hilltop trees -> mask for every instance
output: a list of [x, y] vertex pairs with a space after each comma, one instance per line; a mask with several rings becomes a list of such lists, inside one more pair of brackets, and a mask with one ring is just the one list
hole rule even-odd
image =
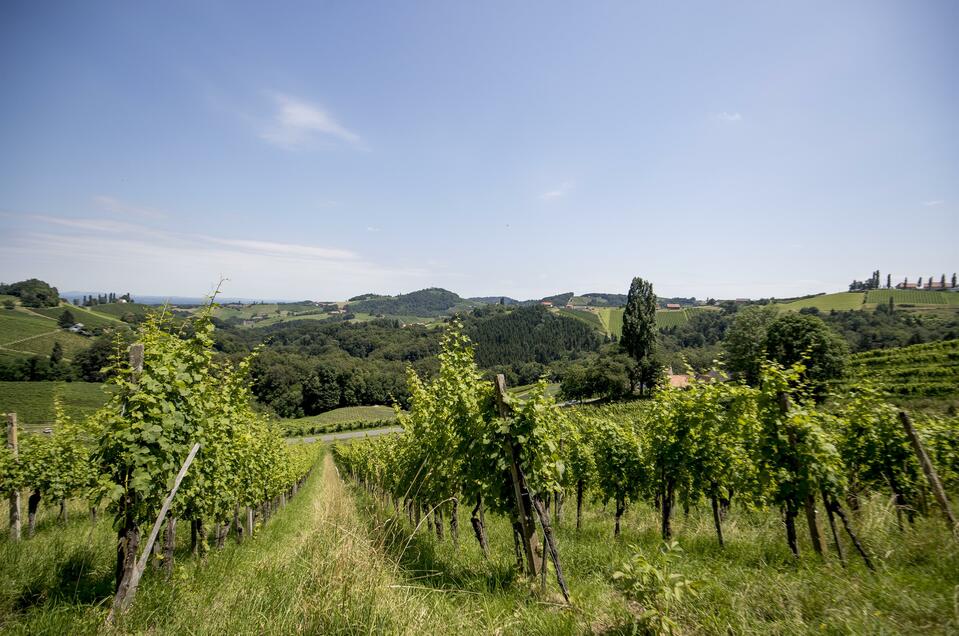
[[632, 281], [627, 298], [627, 304], [624, 312], [621, 344], [624, 349], [636, 362], [638, 366], [637, 371], [639, 383], [646, 390], [654, 386], [658, 372], [658, 364], [655, 358], [656, 338], [655, 314], [656, 310], [656, 297], [651, 283], [637, 276]]
[[60, 302], [60, 296], [56, 288], [41, 280], [33, 278], [8, 285], [0, 284], [0, 293], [19, 297], [22, 305], [28, 307], [57, 307]]

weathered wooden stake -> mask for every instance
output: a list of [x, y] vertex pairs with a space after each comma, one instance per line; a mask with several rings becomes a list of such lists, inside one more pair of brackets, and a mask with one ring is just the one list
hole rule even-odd
[[940, 507], [954, 537], [959, 539], [959, 524], [952, 510], [947, 496], [936, 471], [912, 424], [911, 419], [905, 411], [900, 411], [899, 415], [904, 428], [911, 442], [935, 497]]
[[[520, 450], [507, 442], [505, 450], [510, 460], [510, 471], [516, 505], [516, 514], [520, 527], [520, 536], [523, 552], [527, 562], [526, 573], [533, 578], [539, 573], [540, 563], [537, 553], [538, 543], [533, 515], [533, 506], [527, 486], [519, 464]], [[497, 374], [494, 383], [495, 396], [500, 416], [506, 418], [509, 414], [509, 410], [506, 400], [506, 383], [504, 374]]]
[[[21, 519], [20, 515], [21, 503], [21, 497], [18, 488], [13, 488], [9, 494], [9, 509], [10, 531], [11, 540], [16, 541], [20, 541], [21, 537]], [[18, 461], [17, 417], [15, 413], [7, 413], [7, 446], [13, 456], [14, 462]]]
[[[200, 444], [196, 443], [192, 448], [176, 477], [171, 492], [166, 497], [143, 550], [132, 571], [132, 575], [129, 581], [124, 581], [114, 600], [113, 605], [106, 619], [107, 624], [111, 624], [116, 614], [125, 611], [132, 602], [147, 561], [152, 553], [152, 549], [176, 493], [187, 471], [200, 448]], [[135, 548], [131, 551], [128, 546], [127, 554], [135, 553]]]

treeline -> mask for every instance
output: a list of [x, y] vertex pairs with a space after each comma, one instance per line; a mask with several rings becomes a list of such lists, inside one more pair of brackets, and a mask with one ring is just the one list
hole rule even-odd
[[0, 295], [11, 295], [19, 298], [21, 303], [27, 307], [57, 307], [61, 301], [57, 288], [41, 280], [34, 278], [10, 284], [0, 283]]
[[362, 323], [305, 321], [288, 322], [257, 330], [219, 330], [217, 348], [231, 356], [243, 356], [262, 343], [264, 348], [251, 364], [252, 390], [259, 401], [284, 418], [314, 415], [338, 407], [377, 404], [407, 403], [406, 376], [408, 363], [422, 373], [432, 373], [437, 366], [436, 355], [439, 350], [438, 332], [419, 325], [403, 327], [395, 320], [376, 320]]
[[89, 295], [83, 295], [81, 299], [75, 299], [73, 304], [85, 306], [91, 306], [116, 303], [122, 301], [129, 303], [135, 302], [129, 292], [119, 296], [114, 291], [107, 294]]
[[533, 362], [545, 365], [550, 362], [586, 351], [596, 351], [603, 340], [596, 330], [579, 320], [554, 314], [542, 306], [532, 306], [509, 310], [497, 305], [476, 309], [463, 320], [467, 335], [476, 343], [478, 365], [485, 368], [501, 365], [518, 365]]

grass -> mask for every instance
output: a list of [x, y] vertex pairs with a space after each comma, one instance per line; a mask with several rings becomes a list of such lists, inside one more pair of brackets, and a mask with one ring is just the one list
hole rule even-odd
[[[900, 533], [896, 528], [895, 514], [879, 496], [852, 519], [867, 546], [879, 563], [877, 574], [870, 573], [861, 562], [851, 560], [846, 570], [832, 557], [824, 562], [814, 556], [807, 541], [802, 541], [803, 558], [797, 564], [787, 550], [780, 521], [775, 514], [734, 510], [726, 521], [726, 549], [718, 548], [708, 506], [693, 507], [686, 519], [680, 509], [674, 522], [676, 536], [684, 551], [677, 570], [699, 583], [700, 596], [680, 603], [673, 614], [681, 633], [752, 634], [842, 633], [952, 633], [959, 625], [952, 598], [959, 580], [959, 552], [943, 524], [933, 516]], [[539, 586], [514, 575], [510, 523], [501, 516], [487, 515], [492, 558], [485, 562], [469, 531], [467, 512], [461, 510], [460, 548], [421, 529], [410, 538], [411, 526], [403, 514], [395, 516], [388, 503], [374, 502], [365, 492], [354, 491], [369, 515], [369, 529], [383, 542], [385, 554], [398, 562], [407, 581], [435, 591], [436, 605], [453, 604], [468, 622], [461, 628], [480, 633], [573, 634], [588, 632], [629, 633], [635, 620], [631, 607], [612, 584], [612, 573], [636, 551], [650, 557], [660, 546], [657, 511], [646, 505], [633, 506], [624, 517], [624, 531], [617, 540], [612, 537], [612, 513], [596, 503], [586, 506], [582, 531], [573, 529], [575, 505], [568, 501], [566, 516], [557, 533], [565, 573], [576, 609], [562, 610], [552, 603], [558, 600], [552, 574], [545, 594], [538, 591]], [[451, 616], [448, 625], [457, 625], [457, 616]]]
[[572, 309], [560, 308], [556, 311], [560, 315], [572, 318], [579, 320], [600, 331], [606, 332], [606, 326], [599, 316], [595, 313], [588, 311], [578, 310]]
[[83, 336], [60, 329], [55, 319], [29, 309], [20, 307], [14, 310], [0, 309], [0, 349], [12, 357], [20, 357], [36, 355], [47, 356], [51, 353], [54, 342], [59, 342], [63, 348], [65, 358], [69, 359], [75, 353], [89, 346], [89, 340]]
[[115, 327], [127, 324], [110, 315], [98, 314], [89, 309], [67, 304], [63, 304], [58, 307], [46, 308], [32, 308], [28, 311], [56, 320], [68, 309], [76, 321], [82, 323], [88, 329]]
[[797, 311], [801, 309], [813, 307], [825, 312], [833, 310], [852, 310], [861, 309], [865, 300], [866, 295], [862, 292], [839, 292], [841, 293], [826, 294], [780, 304], [780, 307], [788, 311]]
[[49, 333], [58, 329], [56, 322], [22, 310], [10, 310], [0, 309], [0, 346], [13, 345], [25, 339]]
[[[424, 522], [417, 530], [387, 502], [343, 482], [327, 456], [297, 496], [249, 541], [212, 551], [204, 561], [188, 558], [189, 532], [178, 532], [177, 567], [171, 583], [148, 570], [134, 605], [115, 633], [190, 634], [256, 633], [415, 634], [438, 632], [484, 634], [634, 634], [635, 608], [613, 587], [612, 572], [637, 551], [653, 559], [660, 543], [657, 511], [646, 505], [632, 505], [624, 516], [622, 536], [612, 539], [612, 513], [597, 502], [586, 503], [582, 531], [574, 530], [575, 504], [568, 502], [556, 536], [574, 607], [562, 608], [551, 573], [546, 588], [515, 574], [511, 530], [507, 518], [487, 513], [491, 558], [485, 561], [470, 531], [468, 506], [460, 505], [458, 547], [448, 532], [440, 541]], [[687, 518], [679, 508], [673, 527], [684, 552], [675, 569], [698, 582], [699, 596], [682, 601], [670, 612], [681, 633], [729, 634], [896, 633], [949, 634], [959, 629], [953, 597], [959, 581], [959, 549], [938, 517], [924, 518], [900, 532], [885, 496], [876, 496], [852, 520], [878, 566], [874, 574], [853, 558], [845, 570], [831, 555], [825, 562], [815, 557], [801, 535], [802, 560], [795, 562], [786, 547], [778, 515], [733, 508], [725, 524], [727, 547], [720, 550], [714, 537], [709, 506], [692, 506]], [[13, 545], [0, 525], [0, 632], [14, 634], [54, 633], [87, 634], [99, 631], [110, 599], [115, 534], [104, 514], [94, 526], [79, 503], [73, 503], [69, 523], [58, 525], [53, 505], [42, 506], [37, 537]]]
[[59, 342], [63, 350], [64, 359], [70, 360], [74, 354], [87, 348], [90, 344], [90, 338], [63, 330], [57, 330], [17, 342], [1, 345], [4, 349], [27, 356], [39, 355], [44, 356], [49, 356], [55, 342]]
[[107, 400], [107, 395], [102, 389], [103, 385], [98, 383], [45, 381], [43, 382], [0, 382], [0, 413], [12, 412], [17, 414], [19, 423], [27, 430], [34, 430], [51, 425], [54, 420], [54, 398], [59, 397], [69, 417], [81, 418], [89, 415], [99, 408]]
[[[378, 554], [350, 497], [328, 459], [312, 475], [298, 494], [250, 541], [213, 551], [205, 560], [188, 559], [189, 532], [178, 531], [177, 568], [170, 584], [148, 569], [131, 611], [114, 632], [164, 634], [361, 633], [422, 634], [435, 624], [427, 596], [394, 578], [394, 568]], [[104, 619], [112, 591], [113, 535], [108, 519], [91, 526], [88, 518], [77, 513], [64, 527], [57, 527], [49, 512], [42, 517], [39, 536], [17, 545], [0, 538], [0, 631], [7, 633], [97, 634]]]

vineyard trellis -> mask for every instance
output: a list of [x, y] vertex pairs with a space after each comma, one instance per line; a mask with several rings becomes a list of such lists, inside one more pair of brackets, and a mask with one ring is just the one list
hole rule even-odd
[[[804, 516], [814, 552], [826, 558], [825, 522], [841, 563], [847, 565], [839, 531], [843, 531], [868, 568], [876, 567], [846, 505], [856, 510], [858, 499], [867, 492], [891, 491], [898, 511], [910, 518], [928, 511], [923, 503], [932, 480], [923, 480], [921, 454], [913, 451], [898, 410], [884, 401], [882, 391], [864, 382], [834, 393], [826, 403], [808, 387], [802, 363], [786, 368], [774, 363], [763, 364], [757, 388], [733, 382], [693, 381], [687, 389], [663, 389], [647, 400], [560, 410], [541, 383], [522, 401], [508, 397], [501, 378], [484, 380], [474, 362], [470, 343], [454, 322], [444, 336], [439, 375], [429, 382], [410, 372], [411, 408], [398, 416], [404, 434], [334, 447], [336, 462], [369, 491], [397, 503], [417, 529], [423, 527], [422, 510], [433, 517], [433, 530], [441, 537], [444, 511], [457, 512], [450, 502], [475, 501], [471, 521], [483, 555], [489, 554], [483, 514], [490, 511], [512, 518], [517, 568], [531, 577], [541, 573], [536, 533], [527, 524], [535, 512], [548, 541], [552, 530], [548, 517], [548, 501], [575, 497], [578, 530], [584, 497], [613, 503], [613, 536], [619, 536], [624, 512], [631, 503], [647, 502], [659, 510], [661, 536], [668, 541], [673, 535], [671, 520], [678, 504], [687, 508], [705, 500], [711, 506], [718, 544], [725, 545], [723, 523], [734, 507], [780, 510], [789, 550], [799, 559], [798, 520]], [[938, 466], [940, 481], [953, 491], [959, 483], [959, 429], [955, 418], [924, 417], [916, 424], [918, 445], [928, 450], [929, 464]], [[553, 523], [559, 524], [560, 506], [556, 506]]]
[[[208, 548], [204, 522], [212, 522], [216, 545], [221, 548], [232, 527], [238, 542], [253, 534], [256, 518], [265, 523], [299, 488], [316, 462], [320, 448], [315, 445], [287, 443], [274, 423], [253, 409], [249, 385], [250, 357], [234, 364], [216, 357], [212, 337], [214, 327], [209, 309], [175, 329], [166, 314], [152, 315], [140, 328], [137, 343], [126, 352], [118, 346], [110, 376], [110, 397], [105, 406], [84, 421], [73, 421], [57, 403], [56, 420], [51, 433], [29, 433], [18, 437], [15, 425], [8, 427], [8, 443], [0, 454], [0, 488], [11, 493], [11, 517], [14, 513], [13, 494], [28, 491], [28, 536], [34, 535], [37, 509], [44, 499], [59, 503], [63, 522], [68, 498], [89, 501], [94, 522], [98, 507], [104, 506], [112, 514], [117, 535], [116, 606], [122, 609], [128, 602], [129, 586], [138, 579], [137, 560], [145, 564], [150, 545], [141, 550], [141, 527], [153, 523], [165, 502], [171, 513], [164, 525], [163, 547], [154, 562], [163, 564], [169, 578], [173, 570], [177, 520], [189, 521], [195, 532], [195, 549], [202, 555]], [[172, 483], [190, 451], [195, 448], [196, 461], [180, 478], [179, 492], [166, 503]]]

